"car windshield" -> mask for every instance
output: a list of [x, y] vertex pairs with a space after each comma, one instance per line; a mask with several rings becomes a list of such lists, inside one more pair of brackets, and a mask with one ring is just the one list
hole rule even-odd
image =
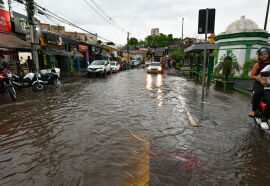
[[92, 65], [104, 65], [105, 61], [93, 61]]
[[110, 62], [111, 65], [115, 66], [116, 64], [116, 62]]
[[160, 63], [150, 63], [150, 66], [160, 66]]

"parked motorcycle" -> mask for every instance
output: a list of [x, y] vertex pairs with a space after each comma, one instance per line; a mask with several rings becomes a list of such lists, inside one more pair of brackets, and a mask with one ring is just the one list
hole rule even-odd
[[13, 74], [12, 77], [12, 82], [14, 85], [16, 87], [20, 89], [22, 88], [26, 88], [31, 87], [33, 83], [33, 79], [35, 75], [34, 73], [28, 73], [28, 74], [24, 76], [20, 74]]
[[46, 82], [45, 82], [40, 78], [42, 77], [40, 73], [36, 72], [35, 71], [32, 81], [32, 83], [31, 87], [32, 85], [32, 90], [35, 92], [45, 91], [47, 89], [47, 85]]
[[15, 102], [17, 98], [16, 97], [16, 92], [11, 81], [9, 76], [7, 72], [6, 71], [2, 71], [0, 74], [0, 93], [3, 94], [8, 93]]
[[44, 84], [51, 85], [55, 85], [53, 86], [59, 87], [63, 86], [63, 80], [59, 77], [60, 75], [60, 70], [59, 68], [55, 68], [53, 69], [49, 72], [47, 72], [41, 71], [41, 77], [40, 79], [46, 83]]

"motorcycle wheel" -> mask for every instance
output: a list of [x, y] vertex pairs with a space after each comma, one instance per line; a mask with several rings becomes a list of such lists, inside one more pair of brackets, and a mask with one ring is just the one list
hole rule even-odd
[[32, 85], [32, 90], [35, 92], [45, 91], [47, 88], [45, 84], [43, 83], [37, 83], [37, 82]]
[[57, 78], [57, 80], [56, 78], [53, 82], [53, 85], [57, 87], [62, 87], [63, 86], [63, 82], [62, 79]]
[[9, 87], [7, 90], [9, 95], [10, 95], [13, 101], [16, 101], [17, 97], [16, 99], [16, 93], [14, 87]]

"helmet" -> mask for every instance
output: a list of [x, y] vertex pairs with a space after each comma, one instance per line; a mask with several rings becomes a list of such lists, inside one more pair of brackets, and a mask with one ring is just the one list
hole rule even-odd
[[270, 48], [268, 46], [264, 46], [262, 47], [261, 48], [257, 50], [257, 55], [259, 56], [263, 54], [264, 53], [268, 53], [270, 59]]

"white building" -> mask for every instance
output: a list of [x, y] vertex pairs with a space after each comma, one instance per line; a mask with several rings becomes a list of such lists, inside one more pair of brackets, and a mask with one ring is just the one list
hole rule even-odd
[[243, 68], [244, 64], [252, 59], [257, 59], [256, 53], [259, 48], [263, 46], [267, 45], [267, 41], [270, 36], [269, 33], [259, 28], [257, 24], [251, 20], [244, 17], [246, 16], [242, 16], [239, 20], [235, 21], [228, 26], [224, 32], [215, 37], [216, 42], [220, 47], [216, 52], [215, 67], [221, 62], [223, 62], [226, 57], [230, 57], [234, 62], [236, 62]]
[[159, 30], [159, 28], [155, 28], [151, 29], [151, 35], [154, 36], [159, 36], [160, 35]]

